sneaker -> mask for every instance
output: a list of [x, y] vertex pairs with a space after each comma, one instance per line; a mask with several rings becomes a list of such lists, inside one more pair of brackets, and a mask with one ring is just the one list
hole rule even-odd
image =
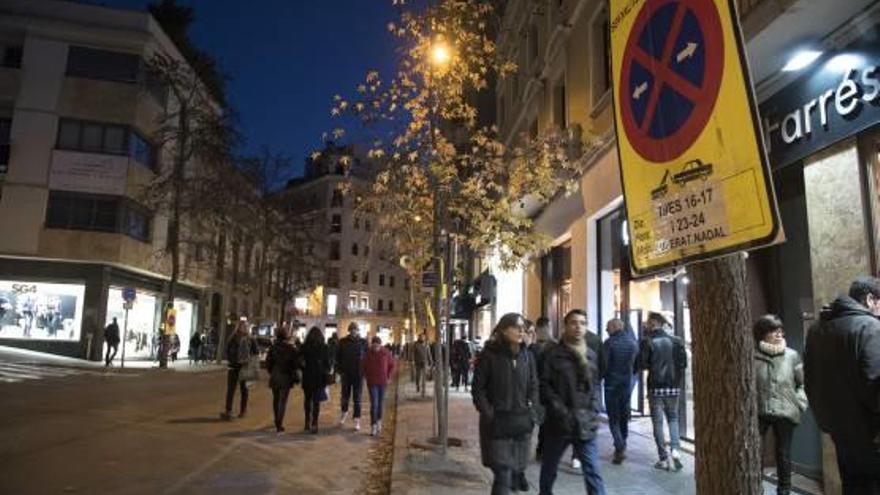
[[232, 415], [228, 412], [223, 412], [219, 414], [220, 418], [221, 419], [225, 421], [229, 421], [232, 419]]
[[239, 413], [238, 418], [244, 418], [246, 417], [246, 413], [247, 412], [243, 411]]
[[360, 418], [355, 418], [354, 421], [354, 427], [355, 431], [360, 431]]
[[376, 424], [376, 431], [377, 435], [381, 434], [382, 428], [382, 423], [380, 419]]
[[615, 450], [612, 459], [612, 464], [618, 465], [622, 463], [626, 456], [623, 450]]
[[669, 471], [670, 469], [670, 463], [668, 458], [658, 460], [654, 465], [655, 470], [656, 469], [665, 470]]
[[348, 412], [346, 411], [347, 412], [342, 412], [339, 420], [339, 424], [340, 426], [344, 426], [348, 418]]
[[372, 424], [371, 427], [371, 431], [370, 435], [375, 437], [377, 434], [378, 429], [376, 424]]
[[671, 456], [674, 469], [677, 472], [682, 470], [683, 469], [683, 465], [680, 459], [678, 452], [673, 450]]
[[284, 427], [276, 427], [276, 434], [281, 435], [286, 431]]
[[576, 458], [572, 458], [571, 465], [572, 469], [577, 470], [581, 470], [581, 464], [580, 460]]

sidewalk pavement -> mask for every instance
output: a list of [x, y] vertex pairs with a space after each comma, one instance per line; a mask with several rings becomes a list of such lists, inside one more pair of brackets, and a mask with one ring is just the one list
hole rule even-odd
[[[105, 369], [103, 361], [93, 361], [7, 346], [0, 346], [0, 362], [71, 368], [92, 369]], [[226, 370], [225, 364], [213, 362], [191, 364], [187, 357], [173, 362], [169, 361], [167, 369], [180, 372], [193, 372], [197, 373]], [[126, 359], [124, 369], [160, 369], [156, 360]], [[117, 371], [121, 369], [121, 356], [117, 354], [110, 369]]]
[[[449, 436], [463, 439], [463, 447], [450, 447], [445, 460], [426, 442], [433, 432], [433, 382], [428, 383], [429, 395], [425, 400], [417, 395], [408, 373], [401, 372], [391, 493], [412, 495], [429, 494], [473, 495], [490, 493], [492, 473], [481, 465], [478, 435], [478, 415], [472, 404], [469, 392], [451, 390], [449, 401]], [[600, 425], [599, 436], [600, 468], [608, 494], [649, 495], [684, 495], [696, 493], [693, 456], [686, 453], [681, 457], [685, 468], [680, 472], [667, 472], [652, 468], [658, 457], [652, 438], [650, 418], [633, 419], [628, 448], [628, 459], [621, 465], [611, 465], [612, 440], [606, 424]], [[585, 490], [581, 474], [570, 467], [570, 454], [565, 453], [553, 491], [558, 495], [583, 494]], [[525, 473], [533, 493], [537, 492], [540, 464], [533, 460]], [[775, 486], [765, 482], [765, 494], [775, 494]]]

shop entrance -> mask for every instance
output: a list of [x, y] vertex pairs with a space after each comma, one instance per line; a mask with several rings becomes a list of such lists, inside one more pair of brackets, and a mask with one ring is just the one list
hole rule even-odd
[[[684, 340], [689, 358], [689, 365], [686, 371], [680, 406], [680, 425], [683, 438], [693, 439], [693, 391], [691, 375], [691, 337], [687, 293], [688, 279], [683, 269], [658, 276], [634, 279], [630, 268], [629, 245], [625, 213], [622, 207], [597, 220], [598, 288], [598, 321], [594, 323], [604, 341], [607, 337], [604, 326], [611, 318], [618, 318], [624, 321], [627, 330], [634, 338], [641, 339], [643, 335], [643, 326], [649, 311], [664, 311], [674, 315], [674, 334]], [[637, 382], [632, 394], [631, 407], [636, 414], [645, 415], [649, 414], [646, 397], [646, 372], [638, 373]]]
[[[162, 308], [160, 297], [154, 293], [137, 290], [132, 308], [128, 313], [128, 322], [127, 333], [125, 329], [125, 319], [124, 300], [122, 294], [123, 288], [114, 286], [108, 289], [108, 298], [105, 327], [116, 317], [120, 330], [120, 336], [124, 341], [126, 359], [157, 359], [158, 345], [158, 327], [162, 317]], [[172, 351], [176, 349], [178, 359], [186, 359], [188, 355], [189, 343], [194, 329], [195, 303], [188, 300], [177, 299], [175, 303], [176, 317], [176, 333], [178, 338], [174, 340]], [[120, 359], [122, 355], [122, 345], [115, 359]], [[106, 354], [106, 342], [102, 353]]]

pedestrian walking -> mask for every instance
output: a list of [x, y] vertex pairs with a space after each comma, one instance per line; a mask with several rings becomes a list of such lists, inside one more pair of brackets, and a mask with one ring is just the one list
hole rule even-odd
[[805, 391], [819, 427], [830, 435], [834, 442], [844, 495], [880, 495], [880, 320], [880, 279], [872, 277], [859, 277], [851, 284], [848, 295], [841, 295], [821, 312], [819, 321], [811, 327], [807, 334], [804, 355]]
[[[540, 379], [542, 369], [542, 362], [545, 351], [554, 345], [555, 341], [552, 336], [551, 324], [549, 318], [543, 316], [536, 319], [535, 334], [535, 342], [532, 344], [531, 349], [536, 361], [537, 372]], [[545, 433], [545, 428], [543, 424], [539, 426], [536, 450], [536, 459], [540, 461], [541, 457]]]
[[560, 342], [547, 349], [542, 360], [541, 399], [547, 410], [544, 444], [541, 460], [540, 491], [541, 495], [551, 495], [557, 475], [559, 462], [566, 448], [570, 443], [580, 465], [587, 493], [591, 495], [605, 495], [604, 481], [599, 471], [598, 445], [596, 440], [599, 414], [598, 393], [600, 379], [598, 355], [587, 343], [587, 314], [582, 310], [576, 309], [569, 312], [563, 320], [565, 327]]
[[349, 416], [349, 399], [353, 402], [354, 430], [360, 431], [361, 402], [363, 383], [363, 377], [361, 364], [366, 354], [367, 348], [366, 340], [359, 335], [360, 331], [357, 322], [350, 322], [347, 335], [339, 341], [336, 360], [337, 371], [340, 375], [342, 387], [341, 396], [341, 414], [339, 422], [341, 427], [345, 424]]
[[196, 331], [192, 336], [189, 343], [189, 348], [188, 353], [190, 361], [190, 364], [198, 364], [202, 357], [203, 334], [199, 331]]
[[460, 386], [463, 386], [466, 392], [468, 390], [470, 366], [472, 355], [469, 344], [463, 339], [459, 338], [453, 344], [451, 356], [452, 384], [458, 391]]
[[[653, 467], [660, 469], [680, 471], [683, 466], [680, 460], [680, 441], [678, 412], [681, 386], [687, 362], [687, 356], [683, 341], [679, 338], [669, 334], [672, 320], [671, 316], [658, 312], [649, 312], [645, 324], [645, 336], [640, 344], [639, 359], [639, 369], [648, 370], [648, 396], [654, 436], [659, 458]], [[664, 429], [664, 417], [668, 425], [670, 436], [668, 452], [667, 452]]]
[[[337, 353], [339, 346], [339, 340], [337, 332], [333, 332], [329, 338], [326, 343], [328, 347], [328, 354], [329, 364], [331, 369], [331, 373], [335, 376], [336, 372], [336, 361]], [[333, 379], [334, 383], [335, 383], [335, 378]]]
[[105, 366], [109, 367], [111, 364], [117, 353], [120, 340], [120, 330], [117, 322], [117, 318], [114, 317], [111, 323], [106, 326], [104, 332], [104, 338], [107, 348], [105, 356]]
[[331, 372], [330, 356], [328, 346], [324, 341], [324, 336], [319, 327], [315, 326], [309, 330], [301, 350], [303, 365], [302, 387], [304, 395], [305, 429], [314, 434], [318, 433], [320, 406], [321, 402], [328, 399], [327, 394], [328, 377]]
[[800, 357], [796, 351], [787, 347], [783, 324], [777, 315], [768, 314], [759, 318], [752, 327], [757, 347], [755, 354], [755, 368], [759, 426], [763, 446], [768, 429], [773, 429], [777, 475], [777, 495], [788, 495], [791, 490], [791, 446], [794, 428], [799, 424], [802, 412], [807, 409], [807, 398], [804, 390], [803, 367]]
[[625, 460], [630, 416], [630, 400], [634, 381], [635, 363], [639, 351], [638, 344], [629, 332], [625, 331], [625, 323], [619, 319], [612, 319], [606, 324], [606, 329], [609, 336], [603, 344], [606, 368], [603, 375], [606, 412], [608, 417], [609, 429], [613, 437], [614, 447], [612, 463], [619, 464]]
[[176, 362], [179, 352], [181, 346], [181, 342], [179, 337], [177, 333], [174, 333], [171, 338], [170, 355], [172, 362]]
[[523, 343], [524, 319], [520, 314], [508, 313], [501, 318], [493, 331], [498, 336], [483, 348], [475, 373], [471, 391], [474, 404], [479, 412], [479, 434], [482, 464], [493, 471], [494, 478], [491, 493], [495, 495], [509, 493], [514, 489], [520, 489], [520, 480], [513, 479], [515, 473], [525, 471], [530, 455], [530, 441], [535, 422], [535, 412], [538, 407], [538, 380], [535, 363]]
[[371, 436], [380, 435], [382, 428], [382, 417], [385, 389], [390, 380], [395, 367], [395, 361], [391, 352], [382, 346], [379, 336], [373, 336], [370, 347], [362, 363], [362, 370], [368, 386], [370, 401]]
[[299, 352], [290, 341], [290, 333], [286, 327], [278, 327], [275, 332], [276, 336], [275, 342], [270, 346], [266, 358], [266, 368], [270, 375], [269, 386], [272, 391], [274, 424], [278, 433], [282, 433], [286, 430], [283, 425], [290, 389], [296, 384], [300, 383], [300, 359]]
[[246, 322], [238, 321], [235, 330], [226, 345], [226, 357], [228, 365], [226, 402], [224, 412], [220, 414], [221, 419], [228, 420], [232, 419], [232, 409], [236, 388], [240, 388], [240, 405], [238, 418], [242, 418], [246, 415], [249, 392], [246, 378], [243, 374], [243, 370], [249, 366], [253, 369], [257, 359], [258, 351], [256, 341], [250, 336]]
[[426, 396], [426, 371], [431, 368], [433, 361], [432, 355], [423, 335], [419, 335], [418, 339], [413, 345], [412, 349], [413, 357], [413, 361], [415, 372], [415, 378], [416, 392], [421, 392], [422, 397]]

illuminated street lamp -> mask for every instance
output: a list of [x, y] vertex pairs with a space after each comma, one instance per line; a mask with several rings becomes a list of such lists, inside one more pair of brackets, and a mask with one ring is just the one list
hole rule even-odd
[[444, 41], [440, 40], [431, 48], [431, 63], [438, 67], [445, 67], [448, 63], [451, 57], [449, 48]]

